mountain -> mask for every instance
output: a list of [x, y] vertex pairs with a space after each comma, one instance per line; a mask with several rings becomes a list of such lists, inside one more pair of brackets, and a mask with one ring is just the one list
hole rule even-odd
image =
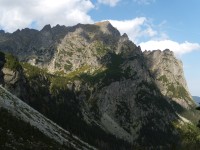
[[192, 96], [192, 97], [196, 103], [197, 104], [199, 105], [200, 101], [200, 97], [196, 96]]
[[82, 140], [99, 149], [156, 149], [163, 148], [170, 149], [194, 147], [200, 143], [197, 138], [199, 130], [194, 126], [199, 119], [199, 112], [195, 110], [196, 106], [188, 90], [183, 72], [182, 63], [176, 59], [172, 51], [168, 50], [162, 51], [143, 51], [130, 40], [126, 34], [120, 35], [119, 31], [106, 21], [93, 24], [80, 24], [71, 27], [59, 26], [52, 27], [48, 24], [40, 31], [28, 29], [19, 30], [11, 34], [2, 32], [0, 35], [0, 50], [6, 54], [2, 58], [4, 66], [2, 70], [3, 79], [2, 85], [25, 102], [66, 130], [71, 132], [76, 135]]

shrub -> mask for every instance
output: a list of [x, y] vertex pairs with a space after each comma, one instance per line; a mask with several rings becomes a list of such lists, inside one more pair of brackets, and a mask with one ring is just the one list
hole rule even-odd
[[37, 77], [42, 74], [45, 75], [47, 75], [47, 71], [44, 69], [39, 68], [35, 66], [33, 66], [27, 63], [21, 63], [21, 64], [25, 71], [26, 76], [29, 78], [33, 78]]
[[11, 70], [15, 71], [21, 68], [21, 66], [17, 58], [11, 54], [10, 53], [6, 53], [8, 54], [5, 54], [6, 61], [5, 66], [7, 68], [11, 69]]

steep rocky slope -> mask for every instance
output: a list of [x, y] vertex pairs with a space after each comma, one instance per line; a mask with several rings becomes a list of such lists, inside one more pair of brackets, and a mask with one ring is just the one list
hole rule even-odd
[[[28, 148], [33, 149], [39, 148], [50, 149], [86, 149], [84, 150], [92, 149], [96, 149], [85, 143], [75, 136], [64, 130], [60, 127], [36, 111], [16, 97], [4, 89], [5, 88], [0, 87], [0, 115], [4, 118], [1, 118], [0, 131], [5, 134], [5, 138], [1, 133], [1, 147], [6, 149], [12, 149], [19, 148], [24, 149]], [[12, 125], [12, 121], [17, 124]], [[5, 117], [9, 117], [6, 120]]]
[[159, 88], [163, 95], [172, 99], [177, 103], [183, 107], [187, 109], [191, 109], [190, 108], [195, 106], [195, 104], [189, 92], [184, 76], [182, 62], [175, 58], [175, 57], [172, 51], [168, 50], [161, 51], [157, 50], [157, 51], [150, 52], [152, 51], [145, 51], [144, 54], [145, 57], [147, 62], [147, 65], [157, 84]]
[[51, 150], [58, 149], [63, 149], [63, 150], [68, 147], [67, 146], [63, 146], [60, 144], [51, 139], [52, 138], [47, 137], [37, 129], [31, 126], [30, 124], [23, 121], [17, 118], [8, 112], [6, 109], [0, 108], [0, 149], [3, 150], [14, 150], [18, 149], [22, 150], [27, 149], [33, 150], [38, 149], [47, 149]]
[[186, 81], [184, 75], [182, 62], [175, 57], [172, 51], [168, 50], [160, 51], [161, 50], [152, 51], [145, 51], [144, 54], [145, 59], [146, 57], [147, 66], [151, 73], [154, 79], [157, 86], [161, 92], [166, 98], [172, 106], [177, 112], [178, 113], [196, 123], [200, 118], [199, 117], [199, 113], [195, 108], [197, 107], [188, 89]]
[[[187, 89], [180, 62], [176, 59], [170, 51], [159, 51], [142, 53], [141, 49], [128, 39], [126, 34], [122, 35], [108, 22], [102, 22], [92, 25], [85, 25], [79, 24], [72, 27], [57, 26], [52, 28], [48, 25], [44, 27], [41, 31], [26, 29], [11, 34], [5, 33], [0, 33], [0, 49], [5, 52], [9, 52], [18, 57], [22, 71], [18, 67], [17, 71], [22, 76], [18, 78], [21, 88], [26, 86], [25, 90], [28, 95], [18, 92], [19, 96], [30, 105], [64, 128], [76, 134], [89, 143], [101, 149], [116, 149], [147, 148], [151, 149], [160, 148], [175, 148], [181, 146], [182, 137], [179, 130], [180, 124], [192, 124], [189, 120], [185, 119], [180, 112], [182, 109], [186, 113], [195, 106]], [[12, 71], [17, 68], [9, 67]], [[6, 85], [10, 85], [7, 79]], [[10, 60], [11, 59], [7, 59], [7, 64]]]

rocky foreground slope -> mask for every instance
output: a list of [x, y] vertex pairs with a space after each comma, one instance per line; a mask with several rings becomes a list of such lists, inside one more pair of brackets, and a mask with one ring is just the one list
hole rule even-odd
[[[4, 53], [8, 52], [17, 57], [17, 59], [9, 54], [4, 55], [6, 62], [2, 71], [4, 72], [4, 86], [14, 94], [21, 98], [30, 105], [55, 122], [64, 128], [79, 136], [83, 140], [100, 149], [124, 149], [143, 148], [141, 149], [177, 148], [191, 146], [195, 146], [199, 144], [197, 136], [198, 131], [193, 124], [199, 119], [197, 112], [193, 111], [196, 106], [190, 96], [184, 77], [181, 63], [175, 57], [171, 51], [167, 50], [163, 51], [144, 52], [131, 41], [126, 34], [122, 35], [108, 22], [102, 22], [91, 25], [85, 25], [79, 24], [72, 27], [67, 27], [58, 25], [52, 28], [48, 25], [40, 31], [29, 29], [19, 30], [13, 33], [0, 33], [0, 48]], [[187, 139], [191, 137], [195, 137], [191, 143]], [[189, 135], [187, 131], [192, 131]]]
[[[8, 149], [13, 147], [13, 149], [17, 147], [21, 149], [27, 149], [25, 148], [32, 149], [40, 148], [49, 149], [80, 149], [82, 150], [95, 149], [95, 148], [86, 143], [82, 141], [77, 137], [73, 135], [69, 132], [64, 130], [53, 122], [48, 119], [13, 95], [6, 90], [2, 87], [0, 87], [0, 113], [3, 118], [0, 119], [4, 121], [0, 123], [7, 123], [1, 125], [0, 130], [1, 132], [7, 128], [7, 135], [4, 131], [5, 137], [1, 134], [1, 147], [4, 149]], [[14, 122], [8, 122], [9, 119]], [[8, 118], [4, 120], [4, 117], [8, 117]], [[22, 139], [28, 137], [29, 139]], [[19, 127], [20, 126], [25, 127], [23, 128]], [[28, 133], [22, 133], [26, 131]], [[35, 139], [37, 141], [31, 141]], [[15, 122], [16, 124], [11, 125]], [[13, 126], [18, 126], [17, 128]], [[21, 139], [16, 139], [20, 137]], [[5, 143], [2, 142], [5, 141]]]

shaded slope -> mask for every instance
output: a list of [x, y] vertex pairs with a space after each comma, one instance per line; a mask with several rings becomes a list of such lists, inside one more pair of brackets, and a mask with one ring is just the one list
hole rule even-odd
[[38, 149], [47, 149], [51, 150], [58, 149], [73, 149], [66, 146], [62, 146], [62, 145], [47, 137], [40, 131], [36, 128], [35, 128], [28, 123], [25, 122], [19, 119], [18, 119], [11, 114], [6, 109], [0, 108], [0, 149], [5, 150], [13, 150], [18, 149], [22, 150], [27, 149], [33, 150]]
[[[70, 148], [77, 149], [94, 149], [94, 148], [85, 143], [80, 140], [75, 136], [72, 135], [68, 132], [64, 130], [54, 123], [45, 117], [17, 98], [4, 89], [5, 88], [0, 87], [0, 101], [1, 113], [5, 113], [5, 115], [10, 116], [12, 115], [14, 117], [10, 117], [11, 121], [13, 120], [17, 122], [25, 122], [25, 126], [27, 126], [27, 129], [31, 129], [34, 130], [35, 127], [36, 133], [32, 130], [32, 133], [38, 135], [36, 134], [42, 135], [42, 137], [46, 136], [46, 137], [55, 141], [61, 145], [63, 145]], [[17, 131], [16, 127], [14, 130], [13, 128], [13, 132]], [[10, 121], [6, 123], [10, 124]], [[19, 132], [21, 131], [19, 128]], [[8, 114], [10, 113], [11, 115]]]

